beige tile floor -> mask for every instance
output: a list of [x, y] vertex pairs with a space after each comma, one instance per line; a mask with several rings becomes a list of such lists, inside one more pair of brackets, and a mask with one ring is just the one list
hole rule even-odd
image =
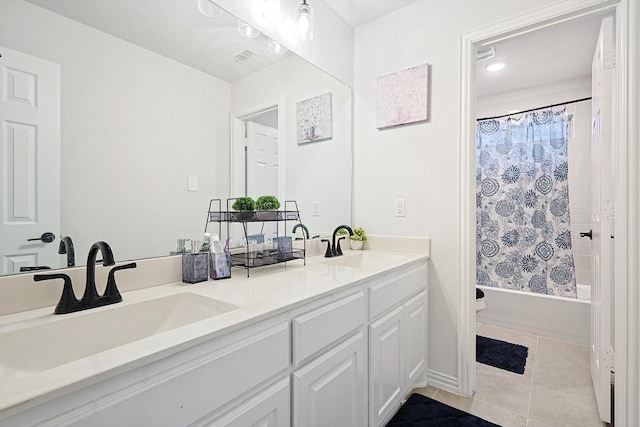
[[413, 390], [417, 392], [505, 427], [602, 427], [607, 425], [600, 422], [590, 376], [589, 363], [589, 350], [587, 346], [544, 336], [540, 336], [486, 324], [477, 324], [477, 334], [527, 346], [529, 350], [524, 374], [520, 375], [479, 363], [476, 366], [476, 394], [472, 397], [461, 396], [433, 387], [429, 387]]

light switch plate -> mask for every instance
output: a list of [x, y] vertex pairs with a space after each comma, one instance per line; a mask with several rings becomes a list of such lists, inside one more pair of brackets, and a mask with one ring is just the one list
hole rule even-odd
[[313, 201], [312, 204], [312, 216], [320, 216], [319, 209], [319, 201]]
[[188, 191], [197, 191], [198, 183], [198, 181], [197, 176], [190, 175], [189, 177], [188, 175]]

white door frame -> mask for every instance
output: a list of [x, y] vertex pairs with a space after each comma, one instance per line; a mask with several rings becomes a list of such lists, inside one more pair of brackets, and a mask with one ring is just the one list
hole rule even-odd
[[640, 303], [639, 291], [636, 286], [640, 279], [639, 266], [640, 214], [638, 204], [640, 181], [638, 167], [640, 156], [638, 147], [640, 140], [639, 118], [640, 86], [638, 48], [640, 31], [637, 17], [640, 12], [640, 3], [635, 0], [584, 0], [580, 2], [566, 1], [552, 4], [483, 28], [461, 35], [460, 62], [460, 129], [459, 148], [460, 158], [458, 166], [460, 173], [459, 203], [460, 207], [459, 224], [459, 253], [461, 268], [459, 284], [458, 339], [458, 392], [470, 396], [475, 389], [475, 292], [476, 220], [475, 195], [476, 48], [591, 14], [612, 11], [616, 13], [616, 34], [618, 55], [616, 74], [617, 85], [616, 116], [614, 120], [614, 131], [618, 154], [616, 185], [616, 206], [615, 243], [617, 280], [615, 286], [616, 311], [615, 316], [616, 392], [615, 409], [616, 422], [622, 425], [640, 425], [640, 414], [637, 406], [640, 357], [638, 310]]
[[252, 117], [273, 109], [278, 109], [278, 149], [279, 159], [278, 196], [281, 200], [285, 192], [284, 174], [285, 166], [284, 137], [284, 128], [285, 124], [284, 115], [284, 99], [281, 97], [273, 100], [268, 100], [230, 114], [230, 149], [231, 161], [229, 185], [230, 185], [229, 191], [230, 197], [237, 197], [244, 194], [244, 176], [239, 172], [244, 170], [244, 151], [240, 148], [244, 139], [244, 129], [239, 126], [239, 122], [244, 122]]

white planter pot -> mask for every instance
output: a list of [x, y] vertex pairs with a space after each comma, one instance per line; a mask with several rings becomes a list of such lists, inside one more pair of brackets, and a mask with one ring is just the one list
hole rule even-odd
[[355, 240], [351, 240], [350, 238], [350, 248], [353, 250], [361, 250], [363, 245], [363, 241]]

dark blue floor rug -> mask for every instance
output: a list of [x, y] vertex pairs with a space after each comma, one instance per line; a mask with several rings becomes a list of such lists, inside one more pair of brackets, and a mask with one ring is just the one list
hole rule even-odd
[[520, 374], [524, 374], [528, 351], [527, 347], [477, 335], [476, 338], [476, 360], [477, 362], [492, 366], [512, 372]]
[[412, 394], [406, 402], [393, 417], [386, 427], [501, 427], [498, 425], [487, 421], [465, 412], [419, 394]]

